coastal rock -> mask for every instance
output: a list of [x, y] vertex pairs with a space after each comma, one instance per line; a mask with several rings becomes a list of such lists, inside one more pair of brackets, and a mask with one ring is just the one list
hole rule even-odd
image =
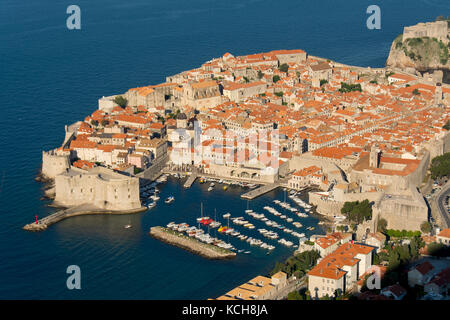
[[423, 37], [417, 38], [410, 38], [404, 41], [403, 40], [403, 35], [399, 35], [393, 42], [391, 46], [388, 58], [386, 62], [387, 67], [400, 69], [406, 72], [420, 74], [427, 72], [433, 73], [436, 70], [443, 72], [443, 81], [448, 83], [450, 80], [450, 62], [448, 45], [434, 38]]

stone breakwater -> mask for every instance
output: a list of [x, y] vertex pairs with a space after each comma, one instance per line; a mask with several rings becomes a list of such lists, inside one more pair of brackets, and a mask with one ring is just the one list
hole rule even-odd
[[95, 207], [91, 205], [84, 204], [79, 206], [78, 206], [67, 209], [61, 210], [55, 213], [41, 219], [36, 223], [31, 223], [24, 226], [23, 229], [29, 231], [42, 231], [47, 229], [51, 225], [64, 219], [75, 216], [83, 215], [116, 214], [129, 214], [141, 212], [147, 210], [147, 208], [143, 207], [135, 209], [120, 211], [116, 211], [100, 209]]
[[152, 237], [161, 241], [181, 248], [208, 259], [230, 259], [235, 257], [236, 253], [228, 250], [211, 245], [203, 243], [197, 240], [184, 235], [181, 233], [157, 226], [151, 228], [149, 233]]

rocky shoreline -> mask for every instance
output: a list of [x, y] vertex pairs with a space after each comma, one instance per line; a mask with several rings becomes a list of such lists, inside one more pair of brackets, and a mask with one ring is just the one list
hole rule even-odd
[[234, 258], [237, 255], [234, 252], [224, 249], [203, 243], [195, 239], [190, 238], [180, 233], [161, 227], [157, 226], [151, 228], [149, 233], [152, 237], [168, 244], [173, 245], [208, 259], [217, 259], [221, 260]]

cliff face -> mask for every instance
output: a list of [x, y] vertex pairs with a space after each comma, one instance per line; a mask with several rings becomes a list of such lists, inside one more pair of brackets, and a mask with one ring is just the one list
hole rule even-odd
[[423, 37], [419, 38], [410, 38], [403, 42], [402, 35], [400, 35], [392, 43], [388, 59], [387, 58], [386, 66], [391, 67], [395, 67], [406, 70], [406, 69], [411, 68], [421, 72], [432, 70], [439, 70], [450, 71], [449, 45], [434, 38]]

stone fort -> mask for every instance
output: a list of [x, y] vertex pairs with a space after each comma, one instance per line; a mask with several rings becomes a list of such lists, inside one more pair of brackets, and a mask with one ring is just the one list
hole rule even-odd
[[435, 21], [437, 22], [420, 23], [414, 26], [404, 27], [403, 36], [403, 41], [412, 38], [427, 37], [432, 38], [436, 38], [444, 42], [444, 43], [448, 43], [448, 26], [447, 21]]
[[95, 167], [87, 171], [72, 167], [55, 176], [55, 204], [66, 207], [76, 206], [82, 204], [91, 204], [101, 209], [110, 210], [128, 210], [137, 209], [141, 207], [139, 196], [139, 179], [121, 174], [115, 172], [109, 169], [101, 167]]

